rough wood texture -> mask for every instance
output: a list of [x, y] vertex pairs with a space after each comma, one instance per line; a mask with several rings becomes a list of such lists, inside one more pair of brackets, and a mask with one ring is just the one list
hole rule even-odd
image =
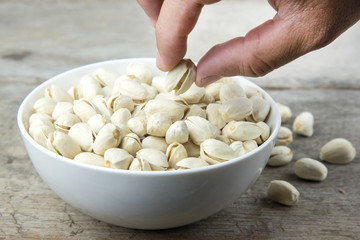
[[[269, 87], [269, 93], [278, 101], [291, 107], [294, 115], [306, 110], [315, 115], [315, 134], [309, 138], [295, 136], [291, 147], [295, 154], [294, 159], [306, 156], [318, 159], [320, 146], [334, 137], [345, 137], [353, 143], [358, 153], [354, 161], [346, 165], [326, 164], [329, 170], [328, 178], [320, 183], [300, 180], [292, 172], [293, 162], [285, 167], [265, 169], [253, 188], [219, 213], [202, 221], [180, 228], [161, 231], [146, 231], [126, 229], [101, 222], [83, 214], [67, 204], [48, 188], [35, 171], [25, 151], [16, 124], [17, 108], [27, 93], [47, 78], [62, 71], [84, 64], [113, 58], [154, 56], [156, 51], [152, 30], [146, 18], [134, 1], [69, 1], [15, 1], [5, 0], [0, 3], [0, 94], [2, 99], [0, 103], [0, 165], [0, 239], [284, 239], [360, 239], [360, 200], [359, 196], [360, 148], [359, 128], [360, 110], [360, 94], [359, 49], [358, 42], [360, 31], [358, 24], [326, 49], [309, 55], [262, 79], [255, 80], [263, 86]], [[196, 60], [213, 44], [247, 31], [273, 14], [264, 1], [224, 1], [218, 6], [209, 6], [200, 20], [198, 27], [190, 39], [189, 53]], [[300, 203], [293, 207], [285, 207], [266, 200], [266, 186], [274, 179], [287, 180], [297, 187], [301, 194]], [[242, 24], [228, 23], [238, 16], [236, 9], [246, 15], [245, 9], [252, 9], [256, 17], [239, 19]], [[201, 35], [207, 31], [215, 36], [209, 40]], [[211, 19], [217, 21], [217, 26], [209, 30]]]

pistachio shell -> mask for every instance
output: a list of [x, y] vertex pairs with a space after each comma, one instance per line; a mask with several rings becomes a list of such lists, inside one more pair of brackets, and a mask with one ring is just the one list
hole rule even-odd
[[154, 149], [146, 148], [148, 149], [142, 149], [137, 152], [136, 157], [137, 159], [145, 161], [149, 163], [153, 171], [164, 170], [169, 167], [169, 166], [166, 155], [162, 152], [158, 150]]
[[40, 98], [34, 103], [33, 110], [34, 113], [43, 113], [47, 114], [51, 116], [54, 109], [56, 105], [56, 101], [54, 99], [46, 97], [42, 97], [44, 98]]
[[131, 113], [134, 109], [134, 103], [130, 97], [123, 95], [115, 95], [110, 97], [109, 97], [107, 101], [107, 106], [115, 112], [118, 110], [122, 108], [127, 108]]
[[279, 131], [277, 136], [275, 145], [277, 146], [280, 145], [284, 145], [286, 146], [290, 144], [293, 140], [293, 138], [291, 130], [289, 128], [285, 127], [281, 126], [283, 127], [280, 127]]
[[119, 74], [109, 69], [101, 68], [99, 68], [94, 71], [93, 76], [99, 83], [102, 86], [108, 86], [113, 87], [115, 81], [119, 76]]
[[48, 149], [62, 156], [72, 159], [78, 154], [82, 151], [78, 143], [69, 136], [64, 133], [57, 131], [53, 131], [55, 132], [50, 133], [47, 140], [47, 144], [46, 144]]
[[262, 134], [263, 130], [258, 126], [254, 123], [242, 121], [235, 122], [237, 121], [232, 121], [225, 126], [222, 131], [224, 135], [231, 139], [235, 140], [240, 141], [252, 140], [257, 138]]
[[127, 76], [119, 76], [121, 77], [117, 78], [114, 84], [112, 95], [118, 95], [122, 94], [127, 96], [131, 98], [134, 102], [140, 103], [145, 101], [148, 97], [148, 92], [146, 88], [139, 83], [136, 79], [132, 79], [131, 77]]
[[174, 95], [166, 92], [162, 93], [161, 93], [156, 96], [155, 99], [165, 99], [175, 101], [175, 102], [180, 104], [184, 109], [184, 111], [187, 111], [189, 109], [189, 105], [185, 99], [178, 95]]
[[194, 82], [196, 77], [196, 67], [194, 63], [189, 59], [184, 59], [179, 62], [179, 63], [175, 68], [168, 72], [167, 76], [166, 77], [166, 88], [168, 92], [175, 91], [173, 92], [177, 95], [181, 94], [187, 91], [191, 86]]
[[308, 137], [313, 135], [313, 130], [314, 118], [311, 112], [301, 112], [295, 119], [292, 128], [294, 132], [300, 135]]
[[76, 155], [73, 160], [77, 162], [79, 162], [90, 165], [102, 167], [106, 167], [105, 166], [104, 158], [103, 157], [93, 153], [87, 152], [83, 152]]
[[177, 167], [176, 163], [181, 160], [188, 157], [187, 152], [185, 148], [182, 144], [177, 143], [173, 143], [168, 146], [166, 153], [167, 159], [168, 157], [169, 166], [173, 168], [177, 168]]
[[302, 158], [298, 160], [294, 163], [293, 169], [295, 174], [300, 178], [308, 180], [319, 181], [323, 181], [327, 176], [328, 171], [326, 166], [322, 163], [316, 160], [309, 158]]
[[190, 138], [195, 144], [199, 145], [204, 141], [207, 139], [214, 138], [218, 135], [218, 128], [216, 127], [206, 119], [196, 116], [189, 116], [185, 122], [188, 128]]
[[150, 67], [147, 65], [143, 63], [133, 62], [135, 63], [129, 63], [126, 69], [127, 76], [128, 75], [132, 75], [139, 79], [141, 83], [145, 83], [151, 85], [153, 76], [153, 73]]
[[198, 87], [194, 82], [189, 89], [185, 92], [182, 94], [180, 94], [180, 98], [181, 97], [189, 104], [194, 104], [198, 103], [204, 98], [205, 94], [205, 88], [202, 87]]
[[248, 140], [243, 142], [243, 146], [246, 152], [247, 153], [252, 151], [256, 149], [258, 146], [255, 140]]
[[32, 121], [29, 128], [29, 133], [36, 142], [45, 147], [46, 147], [46, 144], [48, 136], [51, 132], [55, 131], [55, 129], [53, 125], [49, 119], [43, 118], [39, 118], [37, 119]]
[[190, 141], [187, 142], [183, 144], [185, 148], [187, 151], [188, 156], [190, 157], [194, 157], [196, 158], [200, 156], [200, 148], [199, 146], [195, 144]]
[[138, 116], [146, 117], [146, 114], [144, 109], [147, 103], [145, 103], [147, 102], [136, 105], [132, 113], [132, 117], [140, 117]]
[[184, 114], [184, 110], [181, 104], [178, 103], [174, 101], [165, 99], [155, 99], [149, 101], [144, 108], [147, 117], [148, 117], [153, 114], [158, 113], [163, 113], [168, 115], [171, 119], [173, 121], [181, 120]]
[[262, 129], [262, 132], [260, 136], [259, 137], [255, 139], [258, 145], [261, 145], [263, 143], [269, 138], [270, 134], [270, 127], [264, 122], [259, 122], [255, 124]]
[[214, 125], [219, 129], [222, 129], [226, 124], [226, 122], [221, 113], [220, 110], [222, 108], [222, 104], [212, 103], [206, 107], [206, 111], [207, 119]]
[[110, 119], [112, 114], [113, 114], [112, 109], [109, 109], [107, 105], [105, 97], [101, 95], [97, 95], [92, 98], [91, 103], [92, 103], [94, 107], [96, 112], [101, 114], [105, 116], [108, 119]]
[[250, 86], [249, 86], [245, 85], [247, 86], [242, 86], [245, 92], [247, 97], [250, 98], [255, 96], [259, 97], [264, 98], [263, 93], [257, 88]]
[[242, 141], [235, 141], [231, 143], [230, 146], [234, 151], [235, 155], [238, 156], [238, 157], [243, 155], [247, 153], [246, 148], [245, 150], [244, 145]]
[[67, 134], [72, 126], [80, 122], [80, 119], [74, 114], [70, 113], [66, 113], [66, 114], [61, 115], [54, 123], [56, 130], [60, 131], [66, 134]]
[[185, 158], [181, 160], [176, 163], [177, 168], [182, 169], [193, 169], [202, 167], [209, 166], [209, 165], [206, 161], [201, 158], [193, 157], [188, 157], [190, 158]]
[[220, 93], [220, 89], [224, 83], [217, 81], [215, 82], [214, 82], [206, 86], [205, 89], [206, 93], [211, 95], [211, 97], [212, 95], [215, 101], [216, 101], [220, 100], [219, 93]]
[[134, 157], [130, 155], [127, 151], [119, 148], [110, 148], [105, 151], [104, 156], [105, 166], [109, 168], [122, 169], [127, 170], [129, 167]]
[[78, 86], [78, 90], [79, 98], [84, 98], [90, 100], [95, 96], [98, 95], [102, 95], [102, 89], [100, 85], [97, 81], [97, 80], [90, 76], [91, 75], [86, 75], [81, 78], [81, 79]]
[[189, 132], [186, 123], [183, 121], [177, 121], [171, 125], [168, 129], [166, 133], [166, 143], [170, 144], [173, 143], [177, 142], [178, 143], [185, 143], [188, 141], [189, 137]]
[[267, 190], [267, 197], [271, 200], [280, 203], [284, 205], [288, 205], [290, 206], [295, 205], [298, 203], [300, 194], [296, 188], [288, 182], [280, 180], [274, 180], [270, 182], [270, 183]]
[[287, 164], [290, 163], [293, 157], [293, 153], [290, 148], [289, 148], [286, 146], [275, 146], [272, 151], [269, 159], [267, 163], [267, 165], [272, 166], [282, 166]]
[[96, 114], [89, 118], [87, 122], [90, 127], [95, 134], [99, 134], [98, 133], [103, 126], [107, 123], [108, 123], [108, 121], [104, 115], [98, 114]]
[[223, 142], [227, 144], [228, 146], [231, 142], [230, 139], [224, 135], [217, 135], [215, 139]]
[[81, 150], [86, 152], [90, 152], [92, 151], [95, 138], [95, 133], [93, 132], [88, 124], [83, 122], [81, 122], [73, 125], [70, 129], [68, 135], [74, 139], [80, 146]]
[[73, 105], [73, 110], [76, 115], [84, 122], [87, 122], [89, 118], [90, 118], [97, 113], [92, 103], [88, 100], [84, 98], [78, 100], [74, 100]]
[[136, 134], [132, 133], [128, 133], [130, 134], [126, 134], [123, 138], [120, 147], [125, 150], [130, 154], [133, 156], [135, 156], [137, 151], [138, 151], [143, 148], [142, 147], [141, 141], [139, 137]]
[[166, 152], [168, 145], [165, 140], [165, 139], [161, 137], [147, 136], [142, 141], [142, 146], [144, 149], [147, 148], [151, 148], [156, 149], [164, 153], [166, 153]]
[[107, 100], [112, 94], [112, 87], [108, 86], [104, 86], [103, 88], [102, 86], [102, 94]]
[[120, 109], [119, 109], [115, 112], [114, 113], [111, 117], [111, 122], [116, 125], [118, 126], [123, 125], [127, 125], [128, 121], [131, 119], [131, 115], [130, 111], [126, 108], [122, 108]]
[[54, 120], [52, 117], [47, 114], [43, 113], [33, 113], [29, 118], [29, 123], [30, 125], [34, 122], [39, 119], [46, 119], [50, 121], [51, 122], [55, 121]]
[[69, 102], [57, 102], [54, 109], [52, 113], [52, 117], [55, 121], [57, 119], [62, 115], [68, 113], [74, 113], [73, 110], [73, 104]]
[[252, 111], [251, 115], [247, 117], [247, 120], [251, 121], [256, 122], [264, 121], [267, 117], [270, 111], [270, 105], [266, 100], [262, 98], [257, 96], [253, 96], [250, 100], [252, 103]]
[[190, 116], [198, 116], [203, 118], [206, 119], [206, 111], [201, 107], [197, 104], [193, 104], [195, 105], [190, 105], [188, 109], [185, 111], [185, 115], [184, 115], [183, 119], [187, 119]]
[[146, 118], [139, 116], [137, 117], [135, 117], [128, 120], [127, 125], [130, 129], [130, 130], [136, 134], [140, 137], [141, 137], [145, 135], [147, 131], [147, 127], [146, 125], [147, 123]]
[[69, 88], [67, 92], [72, 98], [72, 100], [77, 100], [81, 97], [79, 97], [78, 88], [73, 86], [72, 88], [71, 86], [70, 90]]
[[320, 151], [320, 159], [325, 161], [328, 162], [336, 164], [345, 164], [350, 162], [355, 159], [356, 154], [356, 150], [352, 144], [351, 142], [346, 139], [342, 138], [335, 138], [328, 142], [323, 146], [322, 147]]
[[129, 170], [132, 171], [151, 171], [151, 167], [149, 163], [147, 161], [136, 159], [138, 158], [134, 158], [129, 167]]
[[252, 101], [251, 101], [245, 97], [240, 97], [242, 98], [233, 98], [222, 103], [220, 109], [219, 107], [219, 111], [223, 119], [227, 122], [229, 122], [233, 120], [238, 121], [245, 119], [245, 118], [251, 114], [252, 114], [253, 106]]
[[281, 116], [281, 122], [284, 123], [288, 122], [291, 118], [292, 117], [292, 113], [291, 109], [287, 106], [280, 103], [277, 103], [277, 106], [280, 112]]
[[163, 137], [165, 136], [168, 129], [171, 126], [172, 122], [170, 118], [166, 114], [159, 112], [160, 113], [156, 113], [149, 116], [147, 120], [147, 134], [154, 136]]
[[162, 93], [167, 92], [166, 85], [166, 80], [165, 76], [155, 76], [152, 80], [152, 86], [156, 88], [159, 93]]
[[244, 89], [237, 83], [231, 80], [230, 80], [221, 85], [219, 96], [221, 102], [225, 102], [234, 98], [241, 98], [246, 97], [246, 95]]
[[200, 146], [200, 154], [201, 158], [202, 158], [210, 164], [216, 164], [227, 161], [233, 159], [237, 157], [234, 152], [234, 151], [231, 147], [224, 143], [218, 140], [212, 139], [206, 139]]
[[156, 88], [149, 85], [145, 83], [140, 84], [147, 90], [148, 94], [147, 100], [149, 100], [153, 99], [157, 96], [158, 92]]
[[119, 146], [120, 143], [122, 138], [122, 134], [120, 129], [113, 124], [109, 123], [108, 123], [100, 130], [94, 142], [93, 146], [93, 150], [96, 154], [103, 155], [106, 150], [111, 148], [115, 148]]
[[45, 96], [53, 99], [58, 102], [72, 102], [73, 100], [73, 98], [62, 88], [56, 85], [51, 85], [50, 88], [46, 88], [45, 91]]

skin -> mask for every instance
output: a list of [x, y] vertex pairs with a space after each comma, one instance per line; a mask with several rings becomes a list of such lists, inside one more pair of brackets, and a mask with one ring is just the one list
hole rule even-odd
[[[204, 86], [222, 77], [239, 75], [255, 77], [264, 75], [278, 68], [307, 53], [328, 45], [360, 19], [360, 0], [341, 1], [337, 0], [268, 0], [269, 4], [276, 10], [277, 14], [270, 20], [253, 29], [245, 35], [214, 46], [198, 61], [196, 85]], [[218, 2], [220, 0], [137, 0], [149, 17], [151, 22], [155, 28], [158, 52], [157, 57], [157, 67], [164, 71], [170, 71], [185, 56], [187, 48], [187, 37], [193, 29], [204, 6]]]

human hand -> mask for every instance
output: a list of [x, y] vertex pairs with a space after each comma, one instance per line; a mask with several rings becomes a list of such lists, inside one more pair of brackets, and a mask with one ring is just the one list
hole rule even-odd
[[[323, 47], [331, 42], [360, 19], [360, 0], [354, 0], [341, 1], [335, 0], [305, 0], [301, 1], [291, 0], [269, 0], [269, 4], [278, 12], [274, 18], [253, 29], [243, 37], [239, 37], [213, 47], [202, 58], [198, 63], [196, 83], [200, 86], [206, 85], [224, 76], [242, 75], [255, 77], [262, 76], [283, 65], [309, 52]], [[164, 71], [170, 71], [185, 56], [187, 45], [187, 37], [194, 27], [204, 5], [215, 3], [220, 0], [138, 0], [155, 27], [158, 51], [157, 60], [157, 66]]]

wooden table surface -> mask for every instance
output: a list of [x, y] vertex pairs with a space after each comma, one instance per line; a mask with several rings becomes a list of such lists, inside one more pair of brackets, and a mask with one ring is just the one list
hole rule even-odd
[[[294, 152], [294, 159], [305, 157], [318, 158], [320, 146], [333, 138], [344, 137], [351, 141], [359, 153], [354, 161], [346, 165], [326, 164], [329, 171], [327, 179], [320, 183], [299, 180], [292, 172], [293, 162], [286, 166], [278, 168], [267, 167], [251, 189], [220, 212], [202, 221], [180, 228], [158, 231], [133, 230], [115, 226], [93, 219], [70, 206], [49, 189], [36, 172], [25, 150], [16, 123], [16, 115], [19, 104], [30, 91], [48, 78], [69, 69], [86, 64], [110, 59], [134, 57], [155, 57], [156, 50], [153, 30], [142, 10], [131, 0], [123, 1], [113, 0], [49, 1], [1, 0], [0, 8], [0, 124], [0, 239], [360, 239], [360, 84], [360, 49], [359, 45], [360, 29], [358, 24], [345, 33], [327, 48], [311, 53], [264, 77], [253, 80], [268, 91], [275, 100], [291, 107], [294, 116], [303, 111], [311, 111], [315, 117], [314, 135], [309, 138], [295, 136], [294, 141], [290, 146]], [[228, 0], [205, 8], [197, 26], [189, 39], [188, 57], [197, 60], [214, 44], [245, 33], [252, 28], [274, 15], [274, 11], [262, 0]], [[287, 180], [301, 192], [299, 205], [292, 207], [281, 206], [266, 199], [266, 188], [270, 181], [277, 179]]]

